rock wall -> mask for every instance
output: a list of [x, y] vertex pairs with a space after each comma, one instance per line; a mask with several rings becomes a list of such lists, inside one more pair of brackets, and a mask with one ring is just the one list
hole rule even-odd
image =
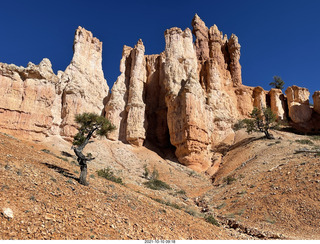
[[70, 65], [66, 68], [65, 72], [60, 74], [60, 82], [63, 87], [62, 96], [62, 108], [61, 117], [62, 121], [60, 126], [61, 130], [60, 134], [67, 139], [70, 139], [77, 133], [76, 124], [74, 120], [75, 115], [85, 112], [94, 112], [100, 115], [104, 109], [104, 99], [108, 96], [109, 88], [103, 74], [102, 65], [102, 43], [97, 38], [93, 37], [92, 33], [80, 27], [76, 30], [73, 48], [74, 54]]
[[[126, 141], [131, 144], [141, 146], [146, 139], [162, 147], [175, 146], [175, 154], [180, 162], [198, 171], [204, 171], [214, 166], [214, 147], [222, 142], [231, 144], [234, 133], [231, 127], [236, 121], [251, 112], [253, 105], [253, 89], [242, 85], [241, 75], [240, 56], [240, 47], [237, 36], [232, 35], [228, 41], [227, 36], [222, 34], [215, 25], [210, 28], [206, 27], [204, 22], [196, 15], [192, 21], [193, 31], [189, 29], [184, 30], [174, 27], [165, 32], [166, 51], [159, 55], [144, 55], [144, 61], [141, 60], [144, 49], [140, 40], [134, 48], [124, 47], [120, 70], [121, 74], [112, 89], [111, 96], [105, 108], [106, 115], [119, 129], [109, 135], [109, 139]], [[130, 106], [130, 96], [131, 92], [135, 100], [136, 107]], [[128, 123], [129, 116], [131, 116], [134, 123]], [[194, 44], [192, 32], [197, 37]], [[135, 63], [139, 64], [136, 68], [132, 67]], [[134, 72], [135, 68], [140, 72]]]
[[287, 96], [288, 106], [289, 112], [289, 116], [294, 123], [302, 123], [306, 122], [310, 120], [312, 115], [312, 110], [309, 105], [309, 97], [310, 93], [309, 93], [308, 89], [295, 86], [292, 86], [287, 88], [285, 92]]
[[[234, 135], [232, 126], [237, 120], [247, 117], [254, 107], [263, 108], [269, 106], [276, 114], [279, 120], [291, 120], [296, 123], [301, 123], [311, 118], [312, 110], [304, 99], [295, 99], [302, 96], [301, 92], [293, 98], [287, 98], [279, 89], [273, 89], [269, 92], [260, 87], [247, 87], [242, 84], [240, 58], [240, 46], [237, 36], [232, 34], [229, 39], [214, 25], [209, 29], [197, 14], [192, 21], [193, 30], [188, 29], [184, 30], [175, 27], [165, 31], [166, 50], [159, 55], [145, 55], [142, 61], [144, 50], [141, 40], [134, 48], [124, 47], [120, 70], [121, 74], [112, 89], [111, 98], [106, 106], [106, 116], [117, 126], [118, 130], [109, 135], [109, 139], [120, 140], [139, 146], [143, 145], [146, 139], [161, 147], [174, 146], [176, 155], [180, 163], [199, 171], [215, 172], [220, 160], [214, 160], [222, 155], [215, 154], [217, 146], [224, 144], [232, 144]], [[132, 107], [129, 94], [133, 94], [136, 105]], [[192, 33], [195, 37], [195, 42], [193, 43]], [[129, 123], [129, 114], [133, 122]], [[298, 109], [294, 103], [299, 103]], [[133, 68], [133, 64], [139, 65]]]
[[77, 131], [74, 116], [79, 113], [92, 112], [104, 115], [118, 128], [108, 135], [108, 139], [121, 141], [137, 146], [143, 146], [147, 141], [163, 149], [174, 147], [179, 162], [197, 171], [205, 171], [209, 174], [216, 172], [221, 162], [220, 148], [233, 143], [234, 133], [232, 126], [240, 119], [247, 117], [254, 107], [262, 108], [268, 106], [275, 112], [279, 120], [287, 120], [298, 129], [316, 131], [320, 129], [320, 91], [313, 94], [314, 108], [309, 106], [309, 93], [307, 89], [294, 86], [288, 88], [285, 96], [280, 89], [272, 89], [268, 92], [261, 87], [248, 87], [242, 84], [240, 58], [240, 46], [237, 36], [232, 34], [229, 39], [214, 25], [208, 28], [197, 14], [192, 21], [193, 30], [188, 29], [184, 30], [175, 27], [165, 31], [165, 50], [161, 54], [145, 55], [145, 47], [140, 39], [134, 47], [124, 46], [120, 66], [120, 74], [110, 93], [102, 69], [102, 43], [88, 31], [80, 27], [76, 30], [74, 42], [74, 54], [71, 62], [64, 72], [59, 71], [57, 75], [52, 71], [50, 60], [44, 58], [38, 66], [30, 63], [26, 68], [0, 63], [0, 130], [26, 139], [41, 140], [51, 136], [61, 136], [70, 142]]
[[56, 134], [59, 126], [59, 121], [56, 117], [56, 112], [55, 105], [59, 104], [56, 97], [56, 90], [59, 85], [59, 80], [52, 70], [50, 61], [44, 58], [38, 66], [30, 62], [26, 68], [0, 63], [0, 115], [1, 113], [0, 125], [1, 131], [26, 139], [31, 139], [40, 140], [51, 134]]
[[76, 132], [76, 126], [74, 120], [75, 114], [85, 112], [93, 112], [101, 114], [104, 108], [104, 101], [108, 94], [109, 89], [103, 75], [102, 66], [102, 43], [97, 39], [93, 37], [91, 33], [80, 26], [76, 31], [74, 42], [74, 55], [72, 60], [65, 72], [59, 71], [57, 75], [53, 72], [51, 64], [48, 59], [43, 59], [38, 66], [30, 62], [26, 68], [0, 63], [0, 111], [1, 115], [0, 124], [1, 131], [10, 133], [21, 138], [40, 141], [49, 136], [58, 135], [70, 141]]

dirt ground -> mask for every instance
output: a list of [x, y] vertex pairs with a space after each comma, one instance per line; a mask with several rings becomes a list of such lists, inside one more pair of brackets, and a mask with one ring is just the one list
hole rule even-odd
[[[0, 239], [132, 239], [159, 239], [164, 240], [199, 239], [203, 240], [224, 239], [320, 239], [320, 168], [319, 156], [315, 153], [295, 153], [297, 149], [314, 150], [320, 148], [318, 137], [303, 136], [285, 132], [274, 132], [275, 140], [261, 139], [259, 134], [249, 136], [242, 132], [238, 132], [235, 143], [225, 155], [219, 173], [212, 179], [205, 175], [197, 173], [179, 164], [176, 160], [172, 151], [158, 151], [150, 146], [138, 148], [119, 142], [112, 142], [105, 140], [98, 140], [88, 145], [87, 151], [92, 153], [96, 160], [89, 164], [88, 180], [90, 186], [82, 186], [77, 181], [80, 171], [69, 145], [56, 138], [41, 144], [23, 141], [6, 134], [0, 134], [0, 213], [5, 208], [10, 208], [14, 215], [12, 219], [0, 214]], [[145, 186], [153, 172], [158, 174], [158, 179], [166, 183], [171, 189], [154, 190]], [[98, 176], [97, 171], [109, 167], [117, 177], [122, 177], [123, 185], [119, 184]], [[211, 214], [218, 222], [219, 226], [210, 223], [204, 219]]]

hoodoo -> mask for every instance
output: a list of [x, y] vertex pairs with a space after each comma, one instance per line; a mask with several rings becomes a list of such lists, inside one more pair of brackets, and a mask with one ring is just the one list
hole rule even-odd
[[197, 171], [213, 174], [219, 166], [221, 155], [216, 148], [221, 144], [232, 145], [234, 138], [233, 124], [240, 119], [247, 117], [254, 107], [262, 108], [269, 105], [279, 120], [286, 120], [297, 129], [314, 132], [320, 130], [319, 119], [319, 91], [313, 95], [314, 107], [309, 105], [309, 90], [295, 86], [287, 88], [285, 96], [280, 89], [272, 89], [268, 92], [261, 87], [250, 87], [243, 85], [240, 61], [240, 46], [237, 35], [232, 34], [229, 39], [214, 25], [208, 28], [197, 14], [192, 21], [192, 31], [188, 28], [184, 30], [176, 27], [164, 31], [165, 49], [161, 54], [145, 55], [145, 47], [140, 39], [134, 47], [124, 46], [120, 66], [120, 74], [110, 93], [102, 69], [102, 43], [88, 31], [81, 27], [76, 30], [74, 42], [74, 54], [71, 62], [64, 72], [58, 71], [57, 76], [52, 70], [49, 59], [43, 59], [38, 66], [30, 62], [26, 68], [0, 63], [0, 130], [25, 139], [41, 141], [51, 136], [59, 136], [70, 142], [77, 130], [74, 120], [75, 113], [92, 112], [104, 115], [118, 128], [107, 136], [111, 140], [117, 140], [139, 147], [147, 141], [161, 148], [174, 147], [179, 162]]

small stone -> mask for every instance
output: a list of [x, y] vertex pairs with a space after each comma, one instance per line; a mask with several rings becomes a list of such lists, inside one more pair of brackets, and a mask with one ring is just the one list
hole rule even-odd
[[55, 215], [47, 213], [46, 213], [44, 218], [47, 220], [55, 220]]
[[83, 215], [85, 213], [83, 211], [79, 210], [77, 210], [76, 213], [78, 215]]
[[3, 208], [3, 213], [4, 217], [8, 218], [9, 219], [13, 219], [13, 211], [9, 208]]

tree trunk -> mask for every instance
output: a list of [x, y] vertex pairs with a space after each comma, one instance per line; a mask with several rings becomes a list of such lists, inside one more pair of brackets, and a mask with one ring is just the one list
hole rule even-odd
[[92, 135], [98, 128], [99, 127], [96, 127], [92, 129], [91, 130], [88, 134], [85, 140], [81, 145], [77, 147], [73, 147], [75, 153], [78, 158], [77, 159], [78, 162], [80, 166], [81, 172], [80, 171], [79, 183], [83, 185], [87, 186], [88, 184], [86, 180], [87, 174], [87, 162], [93, 160], [94, 158], [89, 157], [91, 158], [85, 157], [85, 156], [82, 152], [84, 148], [89, 142], [90, 139]]
[[86, 180], [87, 174], [87, 163], [82, 161], [80, 165], [81, 173], [80, 171], [79, 183], [83, 185], [87, 186], [88, 184]]
[[267, 139], [275, 139], [273, 135], [270, 133], [269, 134], [269, 130], [268, 132], [267, 130], [263, 132], [265, 133]]

